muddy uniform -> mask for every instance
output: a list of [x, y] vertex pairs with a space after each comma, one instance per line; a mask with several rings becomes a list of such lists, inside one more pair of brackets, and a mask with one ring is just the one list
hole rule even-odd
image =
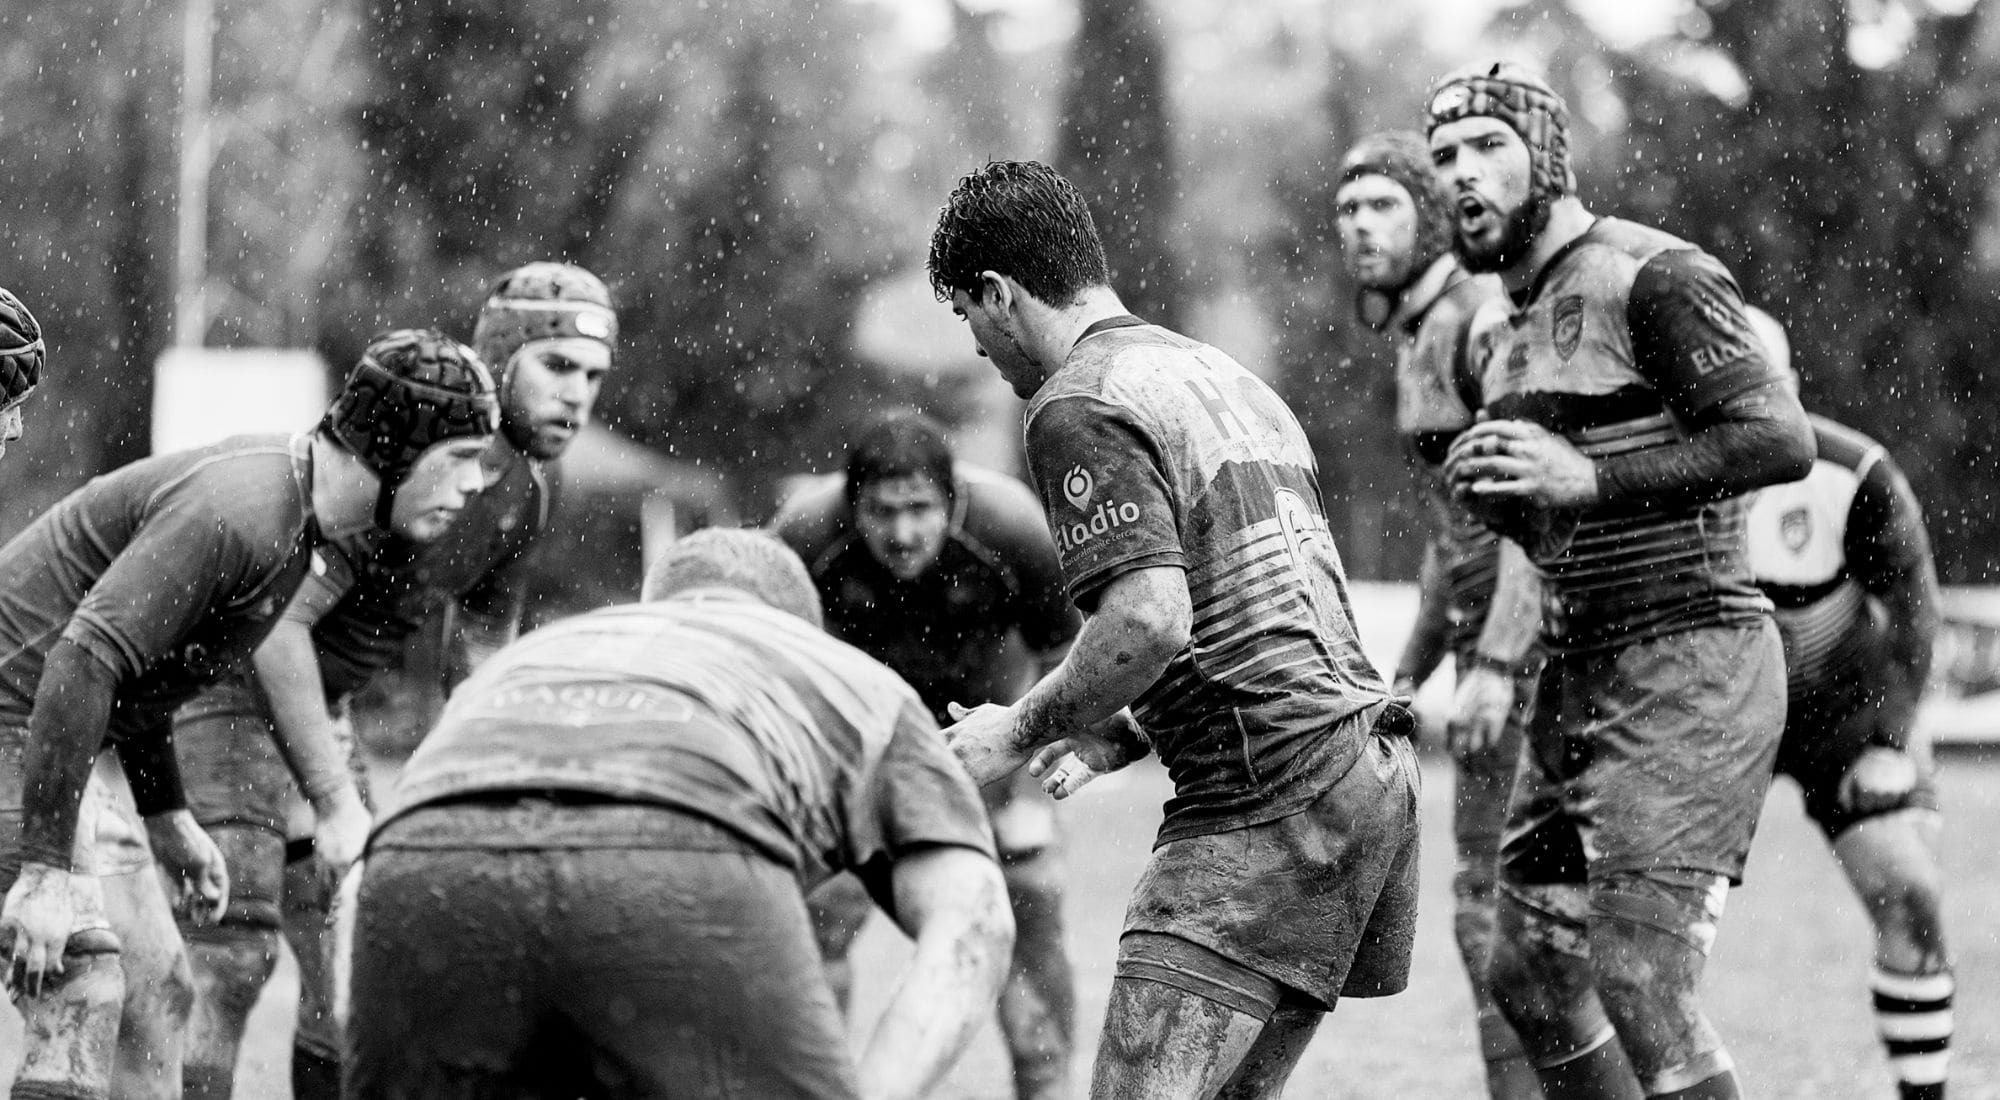
[[[1342, 567], [1326, 524], [1311, 450], [1291, 413], [1265, 385], [1220, 351], [1126, 316], [1093, 324], [1027, 409], [1027, 451], [1073, 599], [1088, 612], [1103, 585], [1130, 569], [1161, 566], [1184, 569], [1193, 615], [1190, 643], [1130, 708], [1175, 783], [1151, 860], [1127, 911], [1126, 933], [1147, 933], [1145, 957], [1121, 949], [1120, 976], [1161, 981], [1267, 1020], [1280, 995], [1330, 1008], [1338, 997], [1396, 993], [1406, 981], [1414, 910], [1417, 783], [1408, 712], [1393, 704], [1356, 638]], [[1204, 955], [1168, 958], [1175, 940], [1200, 945], [1236, 968], [1230, 973], [1202, 972]]]
[[372, 841], [360, 897], [353, 989], [359, 1012], [349, 1026], [348, 1096], [509, 1095], [612, 1074], [643, 1095], [853, 1097], [853, 1068], [835, 1001], [823, 981], [801, 894], [837, 870], [851, 870], [886, 904], [893, 866], [901, 856], [942, 844], [993, 854], [979, 799], [919, 700], [891, 671], [798, 618], [734, 594], [705, 590], [650, 604], [607, 609], [545, 627], [498, 654], [457, 690], [440, 724], [408, 764]]
[[[1738, 878], [1769, 782], [1785, 711], [1782, 656], [1769, 602], [1751, 580], [1745, 553], [1743, 497], [1701, 503], [1626, 499], [1584, 509], [1566, 541], [1561, 531], [1531, 551], [1547, 582], [1544, 640], [1552, 654], [1542, 674], [1502, 854], [1503, 880], [1524, 883], [1580, 883], [1623, 872]], [[1502, 343], [1482, 380], [1491, 417], [1530, 420], [1559, 433], [1593, 459], [1634, 455], [1687, 439], [1688, 425], [1737, 395], [1780, 379], [1747, 326], [1734, 280], [1712, 257], [1664, 233], [1605, 217], [1552, 258], [1495, 335]]]
[[[1067, 598], [1043, 513], [1027, 487], [994, 473], [959, 466], [949, 527], [937, 560], [916, 580], [899, 580], [876, 560], [852, 525], [842, 478], [789, 503], [772, 528], [805, 562], [823, 601], [827, 630], [886, 664], [910, 682], [940, 725], [948, 723], [947, 704], [1011, 703], [1040, 672], [1034, 654], [1054, 651], [1072, 639], [1081, 623]], [[993, 784], [984, 790], [1002, 853], [1038, 850], [1053, 838], [1050, 804], [1038, 796], [1038, 783], [1022, 771], [1014, 782]], [[1028, 651], [1009, 642], [1016, 629]]]
[[[147, 459], [93, 480], [48, 511], [0, 551], [0, 813], [15, 823], [0, 825], [10, 839], [0, 869], [0, 889], [12, 883], [23, 858], [104, 873], [129, 869], [132, 861], [93, 851], [101, 788], [88, 797], [73, 848], [35, 829], [22, 836], [22, 752], [46, 656], [60, 638], [76, 643], [110, 670], [117, 687], [108, 734], [125, 764], [139, 809], [150, 816], [186, 804], [168, 724], [173, 709], [214, 679], [242, 665], [270, 629], [307, 572], [310, 549], [319, 537], [311, 515], [309, 454], [305, 437], [241, 437], [203, 448]], [[145, 852], [133, 835], [125, 849], [143, 866]]]
[[[1842, 425], [1814, 416], [1817, 456], [1811, 473], [1802, 481], [1760, 490], [1751, 501], [1748, 524], [1752, 573], [1774, 603], [1787, 664], [1789, 709], [1776, 769], [1800, 783], [1808, 812], [1831, 839], [1867, 815], [1842, 809], [1838, 796], [1841, 779], [1867, 747], [1911, 748], [1876, 719], [1885, 664], [1883, 627], [1870, 607], [1870, 596], [1888, 593], [1928, 562], [1930, 550], [1920, 508], [1906, 480], [1880, 444]], [[1885, 813], [1912, 806], [1937, 808], [1927, 754], [1918, 753], [1920, 780], [1901, 805], [1877, 811]]]
[[[315, 569], [285, 613], [289, 619], [310, 624], [326, 699], [337, 712], [382, 669], [396, 665], [436, 671], [451, 613], [467, 607], [509, 624], [519, 621], [525, 555], [546, 523], [548, 492], [540, 464], [510, 450], [511, 460], [497, 480], [467, 504], [447, 533], [436, 542], [417, 548], [372, 531], [322, 549]], [[303, 802], [272, 735], [269, 705], [254, 675], [246, 667], [184, 707], [175, 715], [175, 736], [182, 753], [190, 806], [203, 828], [245, 827], [247, 833], [224, 842], [232, 884], [232, 902], [220, 929], [183, 929], [186, 935], [227, 937], [231, 927], [304, 931], [322, 924], [330, 901], [315, 876], [285, 869], [310, 854], [309, 844], [286, 844]], [[338, 1040], [331, 1034], [325, 978], [304, 938], [294, 943], [305, 969], [299, 1045], [326, 1058], [338, 1059]], [[445, 687], [434, 675], [418, 698], [417, 710], [377, 720], [426, 729]]]

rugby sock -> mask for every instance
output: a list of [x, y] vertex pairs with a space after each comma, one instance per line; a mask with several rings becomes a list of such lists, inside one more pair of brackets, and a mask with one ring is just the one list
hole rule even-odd
[[1955, 983], [1949, 970], [1934, 974], [1906, 974], [1876, 968], [1871, 979], [1875, 1017], [1903, 1100], [1943, 1100], [1953, 1025], [1951, 1009]]

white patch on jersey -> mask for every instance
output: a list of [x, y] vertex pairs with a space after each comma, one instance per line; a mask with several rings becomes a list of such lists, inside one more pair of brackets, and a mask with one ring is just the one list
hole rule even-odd
[[1061, 484], [1062, 492], [1070, 504], [1080, 512], [1087, 512], [1089, 501], [1094, 490], [1094, 476], [1080, 465], [1075, 465], [1065, 476]]
[[1831, 581], [1845, 569], [1844, 542], [1848, 514], [1860, 482], [1855, 472], [1837, 463], [1818, 461], [1804, 480], [1762, 489], [1752, 495], [1746, 519], [1748, 559], [1751, 573], [1758, 582], [1807, 587]]

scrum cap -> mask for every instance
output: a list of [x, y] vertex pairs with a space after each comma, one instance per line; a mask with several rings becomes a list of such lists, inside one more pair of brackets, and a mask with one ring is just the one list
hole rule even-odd
[[1342, 159], [1337, 182], [1343, 184], [1368, 175], [1380, 175], [1399, 185], [1412, 198], [1417, 218], [1416, 254], [1412, 264], [1412, 272], [1419, 274], [1451, 247], [1453, 228], [1451, 213], [1433, 181], [1428, 148], [1421, 135], [1408, 131], [1382, 131], [1362, 138]]
[[45, 360], [45, 343], [39, 325], [23, 303], [11, 292], [0, 287], [0, 411], [13, 407], [25, 399], [38, 386]]
[[1567, 145], [1571, 117], [1565, 101], [1543, 78], [1524, 66], [1507, 60], [1468, 66], [1446, 75], [1435, 84], [1426, 99], [1426, 134], [1434, 131], [1438, 126], [1469, 117], [1494, 117], [1510, 125], [1530, 149], [1532, 169], [1532, 191], [1547, 200], [1569, 194], [1576, 188]]
[[386, 527], [393, 495], [424, 451], [452, 439], [490, 436], [499, 430], [500, 417], [494, 383], [484, 364], [473, 350], [433, 329], [403, 329], [378, 336], [368, 346], [326, 414], [322, 427], [379, 474], [382, 487], [376, 514], [377, 525]]

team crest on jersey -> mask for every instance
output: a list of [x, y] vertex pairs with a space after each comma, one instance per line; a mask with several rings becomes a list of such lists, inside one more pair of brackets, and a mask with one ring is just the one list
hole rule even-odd
[[1567, 363], [1580, 347], [1583, 329], [1585, 308], [1583, 298], [1573, 295], [1561, 298], [1555, 304], [1553, 311], [1553, 342], [1560, 357]]
[[1065, 476], [1061, 484], [1062, 492], [1070, 504], [1080, 512], [1087, 512], [1090, 499], [1094, 491], [1094, 479], [1091, 473], [1080, 465], [1075, 465]]
[[1785, 511], [1780, 520], [1780, 534], [1783, 544], [1789, 552], [1795, 554], [1802, 553], [1812, 538], [1812, 518], [1810, 510], [1805, 507], [1796, 507]]

